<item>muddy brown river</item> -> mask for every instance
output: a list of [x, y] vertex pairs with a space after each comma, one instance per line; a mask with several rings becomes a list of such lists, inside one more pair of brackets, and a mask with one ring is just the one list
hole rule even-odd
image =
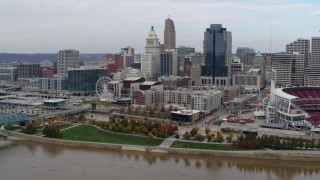
[[109, 180], [121, 180], [125, 179], [136, 180], [171, 180], [175, 179], [190, 180], [218, 179], [225, 180], [291, 180], [320, 180], [320, 163], [278, 161], [225, 158], [206, 157], [198, 156], [191, 156], [129, 152], [94, 149], [74, 148], [62, 146], [56, 146], [23, 141], [15, 141], [7, 140], [5, 141], [0, 141], [0, 180], [17, 180], [21, 179], [28, 180]]

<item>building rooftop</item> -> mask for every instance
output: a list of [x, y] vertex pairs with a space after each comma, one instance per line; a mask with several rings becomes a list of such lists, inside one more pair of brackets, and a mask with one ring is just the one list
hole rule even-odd
[[52, 103], [65, 102], [65, 100], [61, 99], [50, 99], [48, 100], [43, 101], [46, 103]]
[[143, 77], [129, 77], [124, 80], [126, 81], [136, 81], [140, 79], [141, 78]]
[[179, 111], [171, 111], [171, 113], [173, 113], [183, 115], [191, 115], [201, 112], [197, 110], [181, 110]]
[[158, 82], [156, 81], [146, 81], [141, 84], [143, 85], [154, 85]]
[[283, 92], [283, 88], [278, 88], [274, 90], [273, 89], [273, 93], [276, 95], [284, 98], [290, 100], [298, 98], [297, 96], [294, 96], [287, 93]]

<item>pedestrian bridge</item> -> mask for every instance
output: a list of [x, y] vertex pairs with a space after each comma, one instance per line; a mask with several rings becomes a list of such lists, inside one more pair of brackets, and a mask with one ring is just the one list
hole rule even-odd
[[13, 123], [25, 122], [29, 120], [28, 119], [29, 115], [24, 113], [15, 114], [11, 113], [6, 113], [0, 112], [0, 125], [4, 124]]

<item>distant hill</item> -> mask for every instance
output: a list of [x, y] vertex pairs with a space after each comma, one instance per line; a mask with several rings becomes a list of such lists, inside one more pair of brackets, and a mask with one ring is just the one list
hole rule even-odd
[[[56, 61], [56, 54], [54, 53], [42, 53], [28, 54], [24, 54], [6, 53], [0, 53], [0, 63], [18, 62], [30, 62], [39, 63], [42, 61], [47, 60], [52, 61], [50, 62]], [[95, 61], [101, 58], [104, 54], [100, 53], [102, 54], [80, 54], [80, 60], [83, 61], [87, 62], [90, 61]]]

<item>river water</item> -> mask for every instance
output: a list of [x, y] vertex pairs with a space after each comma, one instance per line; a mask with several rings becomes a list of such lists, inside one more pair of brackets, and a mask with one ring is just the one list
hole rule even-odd
[[320, 163], [298, 162], [267, 160], [262, 160], [240, 159], [193, 156], [157, 154], [134, 152], [127, 152], [108, 150], [92, 149], [76, 148], [35, 143], [31, 142], [6, 140], [7, 141], [0, 141], [0, 180], [16, 180], [20, 179], [29, 180], [107, 180], [121, 180], [125, 179], [138, 180], [171, 180], [176, 179], [189, 180], [193, 179], [203, 180], [205, 179], [238, 180], [320, 180]]

